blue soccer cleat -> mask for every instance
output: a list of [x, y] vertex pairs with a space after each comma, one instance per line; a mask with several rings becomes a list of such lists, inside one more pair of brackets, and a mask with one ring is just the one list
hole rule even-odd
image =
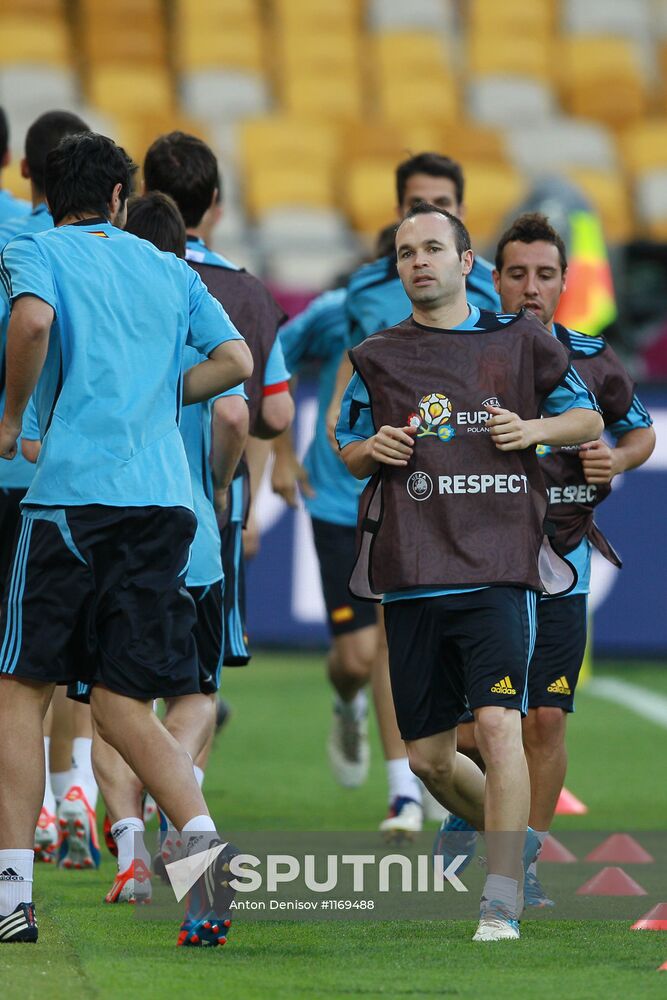
[[478, 832], [464, 820], [451, 813], [440, 827], [436, 835], [432, 852], [434, 857], [442, 856], [443, 872], [454, 861], [457, 856], [462, 855], [466, 858], [458, 867], [457, 874], [461, 873], [471, 862], [475, 854]]
[[480, 908], [480, 918], [478, 926], [472, 940], [479, 941], [515, 940], [520, 938], [519, 923], [515, 913], [511, 911], [501, 902], [497, 900], [488, 900], [482, 896]]

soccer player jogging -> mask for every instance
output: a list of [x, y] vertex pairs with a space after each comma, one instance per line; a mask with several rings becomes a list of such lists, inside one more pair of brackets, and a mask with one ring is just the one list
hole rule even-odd
[[[76, 839], [77, 844], [86, 845], [89, 859], [98, 858], [95, 823], [96, 786], [90, 762], [91, 745], [90, 710], [85, 706], [77, 706], [75, 711], [58, 697], [54, 701], [45, 720], [45, 795], [35, 834], [36, 858], [53, 861], [60, 843], [60, 820], [67, 831], [77, 823], [83, 823], [86, 837]], [[30, 183], [32, 211], [15, 215], [0, 224], [0, 250], [14, 237], [20, 234], [41, 232], [53, 228], [53, 221], [45, 200], [45, 165], [48, 154], [65, 136], [89, 131], [88, 125], [79, 117], [69, 112], [57, 110], [43, 113], [28, 128], [25, 140], [25, 155], [21, 162], [21, 173]], [[0, 592], [3, 592], [20, 515], [20, 502], [31, 482], [34, 470], [19, 451], [13, 463], [0, 463]], [[52, 784], [50, 768], [50, 750], [55, 756], [50, 737], [60, 746], [59, 735], [67, 729], [63, 769]], [[0, 296], [0, 341], [3, 360], [9, 312], [9, 303]], [[67, 866], [70, 859], [67, 847], [71, 841], [66, 837], [65, 849], [60, 852], [59, 861]], [[4, 374], [0, 391], [0, 410], [4, 409]]]
[[[177, 422], [181, 403], [198, 403], [244, 380], [253, 368], [248, 349], [220, 306], [185, 263], [114, 227], [124, 220], [133, 167], [123, 150], [101, 135], [67, 137], [46, 159], [46, 194], [56, 229], [15, 239], [3, 250], [0, 273], [12, 310], [7, 341], [7, 398], [0, 430], [0, 456], [13, 458], [24, 411], [33, 389], [43, 444], [26, 498], [0, 625], [0, 771], [0, 872], [11, 869], [16, 875], [0, 882], [0, 942], [37, 940], [32, 892], [33, 835], [44, 787], [42, 720], [55, 684], [92, 683], [91, 704], [96, 728], [117, 749], [186, 838], [193, 851], [218, 839], [187, 753], [179, 747], [152, 711], [153, 698], [199, 693], [198, 663], [192, 631], [195, 616], [192, 601], [182, 586], [195, 524], [187, 461]], [[185, 342], [208, 358], [182, 375]]]
[[[398, 270], [414, 309], [411, 318], [368, 339], [350, 353], [356, 371], [345, 393], [337, 433], [344, 460], [355, 477], [373, 476], [360, 503], [361, 544], [350, 587], [360, 596], [383, 597], [392, 689], [397, 718], [411, 765], [439, 801], [487, 835], [488, 869], [475, 941], [518, 938], [518, 918], [522, 907], [523, 845], [528, 820], [530, 785], [521, 736], [521, 713], [525, 710], [527, 669], [534, 641], [536, 593], [544, 588], [540, 572], [546, 559], [563, 589], [572, 583], [571, 568], [557, 558], [544, 539], [546, 499], [534, 447], [539, 441], [555, 445], [593, 440], [603, 428], [594, 400], [581, 379], [571, 371], [567, 351], [528, 313], [502, 318], [467, 305], [464, 279], [474, 263], [468, 233], [456, 217], [428, 205], [415, 207], [400, 226], [396, 238]], [[477, 742], [486, 767], [486, 779], [474, 762], [456, 752], [456, 724], [467, 703], [474, 713]]]
[[[605, 339], [583, 335], [554, 322], [554, 315], [567, 280], [567, 260], [564, 242], [542, 214], [527, 214], [519, 217], [499, 239], [494, 280], [505, 310], [513, 312], [523, 308], [532, 311], [568, 351], [573, 365], [596, 396], [612, 445], [601, 439], [575, 447], [552, 447], [542, 441], [536, 450], [551, 500], [548, 515], [555, 528], [554, 547], [576, 566], [579, 580], [567, 596], [539, 600], [537, 613], [538, 635], [529, 673], [527, 714], [523, 724], [523, 738], [531, 780], [530, 824], [542, 843], [547, 836], [566, 773], [567, 757], [565, 742], [567, 716], [574, 710], [574, 694], [585, 649], [587, 628], [587, 604], [593, 547], [619, 568], [620, 559], [595, 523], [595, 508], [609, 495], [614, 477], [647, 462], [656, 442], [650, 416], [634, 391], [634, 383]], [[551, 905], [532, 868], [526, 878], [526, 904], [536, 906]]]
[[[393, 710], [389, 679], [386, 647], [381, 628], [377, 654], [372, 671], [373, 695], [389, 780], [390, 794], [388, 815], [380, 827], [389, 835], [421, 829], [422, 816], [425, 812], [430, 818], [442, 818], [441, 809], [432, 817], [433, 805], [427, 793], [423, 793], [410, 771]], [[397, 271], [394, 247], [377, 260], [358, 269], [350, 278], [346, 303], [352, 347], [378, 331], [403, 320], [410, 314], [411, 305]], [[401, 220], [418, 203], [427, 202], [465, 219], [465, 176], [461, 165], [449, 157], [433, 152], [422, 152], [400, 163], [396, 170], [396, 216]], [[492, 280], [492, 264], [475, 255], [471, 271], [465, 276], [469, 304], [483, 309], [496, 310], [500, 305]], [[348, 356], [344, 353], [327, 416], [327, 425], [332, 446], [337, 450], [334, 438], [334, 429], [340, 408], [341, 396], [351, 374]]]
[[[247, 433], [256, 438], [268, 439], [282, 433], [292, 422], [294, 410], [288, 384], [289, 377], [277, 335], [278, 327], [286, 318], [264, 285], [255, 277], [212, 250], [203, 239], [221, 213], [221, 179], [217, 159], [209, 146], [197, 137], [180, 132], [173, 132], [158, 138], [147, 151], [144, 164], [145, 190], [160, 190], [174, 199], [184, 219], [187, 232], [186, 260], [199, 275], [210, 292], [223, 306], [248, 343], [254, 362], [253, 376], [245, 383], [248, 407], [239, 396], [224, 398], [219, 408], [220, 431], [246, 441]], [[225, 580], [226, 646], [224, 664], [241, 666], [250, 659], [245, 626], [245, 583], [241, 534], [250, 501], [247, 470], [242, 461], [236, 468], [229, 470], [229, 480], [216, 484], [216, 502], [220, 516]]]

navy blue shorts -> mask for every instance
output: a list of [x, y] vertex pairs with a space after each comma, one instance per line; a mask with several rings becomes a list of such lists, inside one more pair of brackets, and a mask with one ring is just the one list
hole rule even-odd
[[527, 709], [527, 671], [535, 640], [536, 594], [513, 587], [489, 587], [466, 593], [388, 602], [384, 607], [392, 691], [399, 729], [404, 740], [416, 740], [455, 728], [468, 706], [472, 711], [490, 705], [520, 710], [524, 715]]
[[349, 633], [377, 624], [377, 612], [375, 603], [356, 600], [349, 592], [349, 580], [356, 557], [356, 528], [339, 525], [311, 517], [314, 541], [318, 559], [329, 630], [333, 636]]
[[542, 599], [538, 602], [537, 611], [538, 631], [534, 654], [530, 666], [528, 678], [528, 708], [549, 707], [558, 707], [569, 713], [574, 710], [574, 695], [585, 651], [587, 632], [587, 595], [574, 595], [560, 598]]
[[191, 586], [187, 588], [195, 603], [197, 617], [194, 632], [199, 664], [199, 674], [200, 692], [205, 693], [214, 693], [219, 689], [224, 653], [224, 636], [223, 581], [217, 581], [209, 585], [197, 587]]
[[0, 624], [0, 674], [48, 683], [86, 685], [99, 684], [116, 693], [141, 700], [197, 693], [199, 689], [198, 662], [193, 630], [196, 618], [194, 601], [183, 585], [196, 523], [193, 513], [184, 508], [155, 507], [119, 508], [93, 505], [63, 508], [23, 508]]
[[17, 529], [20, 519], [20, 502], [27, 491], [23, 489], [1, 488], [0, 493], [0, 599], [4, 592], [5, 584], [9, 571]]

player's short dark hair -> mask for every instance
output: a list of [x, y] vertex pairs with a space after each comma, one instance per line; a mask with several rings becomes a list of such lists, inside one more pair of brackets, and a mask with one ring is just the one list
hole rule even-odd
[[211, 204], [216, 187], [220, 191], [220, 178], [217, 159], [210, 147], [202, 140], [195, 136], [175, 130], [156, 139], [147, 152], [144, 162], [144, 178], [146, 191], [158, 190], [170, 195], [178, 206], [187, 227], [197, 227]]
[[4, 108], [0, 107], [0, 160], [4, 157], [8, 149], [9, 141], [9, 129], [8, 120]]
[[454, 237], [455, 245], [459, 258], [462, 258], [463, 253], [472, 249], [471, 244], [471, 239], [468, 230], [460, 219], [451, 213], [445, 210], [426, 202], [420, 202], [408, 211], [403, 221], [405, 221], [420, 215], [435, 214], [443, 216], [449, 221], [454, 233]]
[[400, 206], [403, 201], [408, 179], [417, 174], [424, 174], [434, 177], [441, 177], [450, 179], [455, 185], [457, 204], [462, 204], [464, 197], [464, 177], [461, 165], [449, 157], [433, 152], [422, 152], [399, 164], [396, 170], [396, 179], [397, 201]]
[[395, 238], [398, 227], [398, 223], [394, 222], [384, 227], [377, 233], [376, 238], [374, 252], [375, 259], [391, 255], [394, 251]]
[[536, 212], [534, 213], [526, 213], [518, 217], [502, 235], [497, 246], [495, 260], [496, 270], [500, 272], [503, 266], [504, 247], [510, 242], [519, 242], [528, 244], [539, 241], [550, 243], [558, 249], [562, 273], [568, 269], [567, 256], [565, 244], [561, 236], [551, 225], [545, 215]]
[[45, 194], [56, 226], [65, 216], [92, 213], [106, 217], [115, 185], [121, 184], [120, 199], [123, 204], [132, 192], [133, 177], [137, 168], [125, 151], [109, 138], [93, 132], [67, 136], [46, 157]]
[[128, 204], [127, 219], [125, 230], [154, 244], [159, 250], [173, 253], [183, 259], [186, 249], [186, 231], [184, 222], [176, 204], [170, 196], [159, 191], [155, 191], [131, 198]]
[[70, 135], [91, 132], [88, 126], [78, 115], [62, 110], [56, 110], [42, 114], [32, 123], [27, 132], [25, 142], [25, 155], [32, 182], [40, 193], [44, 194], [46, 159], [50, 151], [56, 147], [63, 137]]

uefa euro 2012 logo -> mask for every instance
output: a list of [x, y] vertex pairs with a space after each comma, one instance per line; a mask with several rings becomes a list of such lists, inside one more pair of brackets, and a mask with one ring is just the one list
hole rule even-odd
[[424, 395], [420, 400], [418, 406], [418, 411], [410, 415], [407, 422], [409, 426], [418, 427], [417, 437], [437, 436], [441, 442], [449, 442], [455, 435], [455, 429], [448, 424], [452, 413], [452, 404], [447, 396], [439, 392], [432, 392]]

